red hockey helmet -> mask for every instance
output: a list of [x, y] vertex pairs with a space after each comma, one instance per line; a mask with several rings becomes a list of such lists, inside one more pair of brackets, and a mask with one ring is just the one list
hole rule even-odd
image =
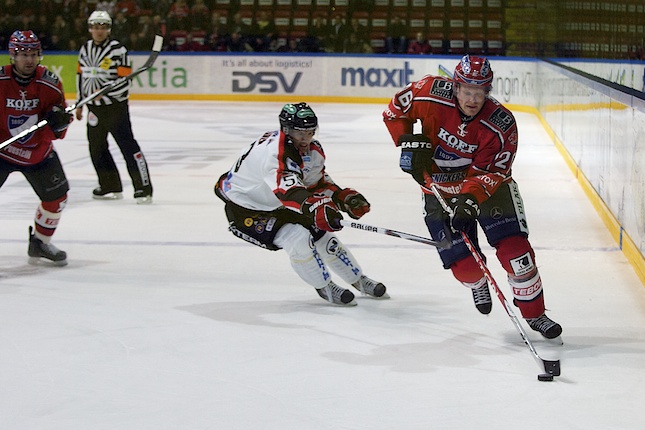
[[455, 82], [464, 84], [481, 86], [486, 88], [488, 90], [492, 87], [493, 73], [488, 60], [483, 57], [466, 55], [461, 59], [460, 63], [456, 66], [453, 78]]
[[30, 30], [20, 31], [22, 30], [16, 30], [10, 37], [8, 45], [10, 57], [14, 57], [19, 51], [37, 51], [40, 57], [42, 54], [42, 50], [41, 43], [37, 36]]

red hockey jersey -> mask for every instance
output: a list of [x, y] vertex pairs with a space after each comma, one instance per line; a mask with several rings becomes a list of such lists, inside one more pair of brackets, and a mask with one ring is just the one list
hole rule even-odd
[[[38, 65], [34, 78], [26, 85], [20, 85], [13, 75], [13, 66], [8, 65], [0, 68], [0, 98], [2, 105], [0, 109], [0, 141], [4, 141], [39, 122], [55, 106], [66, 107], [64, 93], [61, 81], [56, 75], [43, 66]], [[50, 127], [45, 126], [8, 146], [0, 150], [0, 157], [15, 164], [27, 166], [37, 164], [47, 157], [53, 149], [52, 140], [64, 137], [66, 130], [56, 137]]]
[[516, 153], [518, 138], [516, 122], [512, 113], [491, 96], [487, 98], [481, 111], [473, 117], [464, 118], [457, 106], [457, 101], [453, 94], [453, 80], [428, 75], [416, 82], [412, 82], [396, 94], [383, 114], [384, 121], [396, 145], [401, 135], [412, 133], [415, 122], [419, 120], [421, 124], [421, 132], [431, 140], [434, 153], [434, 162], [428, 172], [431, 178], [443, 192], [452, 194], [463, 193], [471, 193], [481, 203], [489, 198], [501, 184], [511, 180], [511, 167]]

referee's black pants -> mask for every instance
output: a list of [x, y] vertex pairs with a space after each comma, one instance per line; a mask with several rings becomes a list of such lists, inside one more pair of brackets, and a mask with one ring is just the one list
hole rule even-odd
[[88, 120], [87, 134], [88, 138], [90, 155], [98, 177], [99, 184], [102, 190], [110, 192], [119, 192], [123, 190], [121, 179], [115, 162], [109, 150], [108, 141], [108, 134], [112, 135], [123, 155], [135, 191], [143, 191], [145, 195], [152, 195], [152, 186], [149, 174], [147, 163], [138, 143], [134, 137], [129, 112], [128, 102], [124, 101], [110, 105], [100, 106], [89, 105], [90, 114]]

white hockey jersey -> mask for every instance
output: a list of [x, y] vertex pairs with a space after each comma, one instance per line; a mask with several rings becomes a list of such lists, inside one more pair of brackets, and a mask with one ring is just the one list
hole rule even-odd
[[323, 193], [329, 195], [340, 189], [325, 171], [325, 156], [321, 144], [316, 140], [312, 141], [308, 154], [301, 154], [283, 132], [277, 130], [264, 133], [245, 150], [220, 183], [220, 189], [229, 200], [238, 205], [250, 209], [262, 211], [272, 211], [283, 206], [299, 212], [302, 204], [312, 193]]

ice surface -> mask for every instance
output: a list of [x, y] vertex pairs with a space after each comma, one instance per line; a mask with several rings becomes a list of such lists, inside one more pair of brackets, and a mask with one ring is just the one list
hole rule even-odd
[[[357, 308], [330, 307], [292, 272], [285, 253], [264, 251], [238, 240], [228, 232], [223, 207], [212, 191], [216, 178], [233, 164], [241, 150], [263, 131], [277, 128], [278, 103], [138, 102], [131, 102], [134, 132], [148, 160], [155, 190], [153, 205], [136, 206], [121, 155], [111, 144], [123, 176], [125, 200], [97, 202], [90, 197], [97, 180], [89, 159], [84, 124], [74, 121], [65, 140], [56, 143], [72, 188], [54, 243], [69, 254], [69, 266], [60, 268], [27, 265], [27, 231], [39, 201], [21, 174], [13, 174], [1, 189], [0, 282], [0, 428], [13, 430], [310, 429], [641, 429], [645, 420], [645, 290], [538, 122], [532, 115], [519, 113], [520, 145], [513, 173], [522, 190], [550, 316], [564, 326], [564, 347], [551, 346], [532, 331], [529, 335], [543, 358], [561, 358], [563, 375], [552, 382], [537, 382], [539, 368], [497, 300], [489, 317], [477, 313], [470, 293], [443, 270], [434, 248], [395, 238], [346, 228], [338, 235], [360, 261], [367, 275], [386, 284], [392, 299], [382, 302], [359, 296]], [[339, 184], [359, 189], [373, 205], [361, 222], [426, 236], [418, 187], [398, 167], [398, 153], [379, 117], [384, 105], [312, 104], [321, 122], [319, 137], [328, 155], [328, 171]], [[508, 298], [511, 291], [490, 246], [484, 246], [491, 270]]]

